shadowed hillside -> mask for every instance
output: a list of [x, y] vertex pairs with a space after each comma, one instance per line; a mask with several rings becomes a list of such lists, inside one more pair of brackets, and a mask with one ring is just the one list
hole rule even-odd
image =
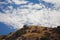
[[49, 28], [41, 26], [28, 26], [24, 25], [24, 27], [20, 29], [15, 32], [11, 33], [8, 35], [7, 35], [4, 37], [1, 36], [0, 39], [3, 40], [60, 40], [60, 26], [59, 26], [56, 28]]

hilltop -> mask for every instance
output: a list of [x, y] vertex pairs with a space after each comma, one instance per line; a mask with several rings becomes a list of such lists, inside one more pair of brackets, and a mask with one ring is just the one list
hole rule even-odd
[[15, 32], [13, 32], [7, 35], [2, 37], [1, 35], [0, 39], [3, 40], [60, 40], [60, 26], [59, 26], [56, 28], [51, 28], [40, 26], [32, 26], [34, 25], [28, 26], [24, 25], [24, 27], [20, 29]]

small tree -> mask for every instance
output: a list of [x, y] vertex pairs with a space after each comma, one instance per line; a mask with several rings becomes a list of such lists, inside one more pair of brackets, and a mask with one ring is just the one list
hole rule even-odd
[[60, 35], [60, 26], [57, 26], [57, 33], [59, 33]]
[[26, 25], [23, 26], [24, 29], [28, 29], [28, 26]]

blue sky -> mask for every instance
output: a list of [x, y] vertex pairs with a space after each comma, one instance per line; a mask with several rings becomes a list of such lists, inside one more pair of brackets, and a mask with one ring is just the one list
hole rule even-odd
[[[14, 31], [14, 29], [9, 28], [10, 27], [2, 22], [0, 22], [0, 35], [4, 35], [5, 34], [6, 35], [6, 34], [9, 34], [9, 33]], [[11, 26], [10, 26], [11, 27]]]
[[[9, 6], [13, 6], [14, 9], [16, 9], [21, 6], [23, 6], [23, 4], [22, 4], [18, 4], [18, 5], [13, 2], [12, 3], [2, 4], [0, 4], [1, 8], [0, 7], [0, 12], [4, 12], [3, 9], [6, 10], [11, 10], [7, 7]], [[32, 3], [37, 4], [41, 3], [41, 4], [45, 5], [46, 8], [51, 8], [55, 5], [52, 3], [47, 2], [43, 1], [38, 2], [40, 1], [39, 0], [25, 0], [30, 2], [27, 3]], [[5, 0], [4, 0], [0, 0], [0, 2], [9, 2]], [[24, 5], [28, 5], [26, 4], [24, 4]], [[2, 8], [2, 6], [3, 6], [3, 7]]]
[[[19, 28], [20, 25], [19, 24], [20, 24], [20, 22], [23, 24], [28, 24], [31, 23], [31, 24], [35, 24], [35, 23], [40, 25], [45, 25], [45, 26], [50, 25], [51, 26], [52, 25], [56, 26], [55, 23], [52, 22], [56, 22], [57, 25], [59, 25], [60, 23], [59, 22], [60, 22], [59, 20], [60, 20], [59, 18], [60, 18], [60, 16], [57, 16], [55, 17], [55, 15], [54, 16], [55, 12], [57, 12], [57, 15], [59, 15], [59, 11], [57, 12], [57, 11], [54, 11], [55, 10], [57, 9], [57, 10], [60, 10], [60, 6], [59, 5], [57, 5], [57, 8], [55, 4], [58, 4], [59, 3], [59, 0], [55, 3], [56, 0], [54, 1], [52, 0], [52, 1], [48, 1], [48, 0], [45, 1], [45, 0], [41, 0], [39, 1], [39, 0], [25, 0], [25, 2], [24, 2], [24, 0], [23, 0], [23, 2], [21, 1], [22, 3], [19, 3], [18, 1], [15, 0], [11, 0], [10, 1], [8, 0], [8, 1], [7, 0], [0, 0], [0, 35], [3, 35], [3, 34], [8, 34], [8, 33], [15, 31], [14, 28]], [[29, 13], [32, 13], [33, 12], [32, 17], [31, 14], [29, 16], [27, 16], [28, 18], [26, 19], [25, 17], [26, 17], [24, 14], [19, 14], [24, 12], [29, 12]], [[41, 13], [41, 12], [39, 12], [40, 10], [37, 10], [37, 9], [42, 9], [42, 11], [44, 11], [44, 12], [42, 12], [42, 14], [41, 15], [38, 15], [38, 12], [39, 12], [39, 14]], [[43, 19], [38, 16], [41, 16], [43, 14], [44, 15], [44, 18]], [[37, 16], [35, 17], [34, 12], [37, 11], [37, 13], [36, 14]], [[43, 14], [43, 13], [49, 13], [50, 12], [51, 14]], [[59, 22], [56, 22], [56, 18]], [[53, 21], [54, 19], [53, 18], [55, 18], [55, 21]], [[42, 21], [39, 21], [39, 19], [41, 20], [42, 19]], [[22, 19], [22, 21], [18, 21]], [[23, 11], [23, 12], [20, 12], [20, 11]], [[50, 10], [49, 12], [47, 11]], [[53, 12], [54, 14], [52, 15]], [[24, 10], [23, 8], [25, 8]], [[22, 17], [21, 15], [23, 15]], [[48, 15], [47, 17], [46, 15]], [[50, 17], [52, 15], [52, 17]], [[30, 18], [29, 16], [31, 16]], [[22, 18], [20, 19], [20, 17]], [[28, 21], [27, 19], [29, 19]], [[36, 19], [38, 19], [37, 21]], [[51, 22], [50, 20], [52, 20]], [[40, 22], [42, 22], [41, 24]], [[30, 7], [30, 10], [29, 7]], [[53, 11], [50, 11], [53, 10]], [[35, 19], [32, 19], [35, 18]], [[37, 4], [35, 5], [35, 4]], [[37, 6], [35, 7], [35, 6]], [[19, 11], [19, 10], [21, 10]], [[26, 11], [26, 10], [28, 10]], [[34, 10], [36, 10], [34, 11]], [[9, 13], [7, 14], [7, 13]], [[54, 17], [52, 18], [52, 17]], [[58, 17], [58, 19], [57, 18]], [[48, 20], [48, 19], [50, 19]], [[44, 20], [46, 20], [44, 21]], [[27, 22], [29, 22], [27, 23]], [[47, 22], [45, 23], [45, 22]], [[7, 23], [5, 24], [5, 23]], [[27, 2], [26, 1], [27, 1]], [[26, 3], [25, 2], [26, 2]], [[22, 7], [21, 6], [22, 6]], [[56, 8], [55, 7], [56, 7]], [[22, 9], [22, 10], [21, 9]], [[25, 17], [24, 17], [25, 16]], [[27, 20], [27, 21], [26, 20]], [[46, 24], [46, 25], [45, 24]], [[16, 27], [15, 26], [16, 26]], [[12, 28], [11, 28], [12, 27]]]

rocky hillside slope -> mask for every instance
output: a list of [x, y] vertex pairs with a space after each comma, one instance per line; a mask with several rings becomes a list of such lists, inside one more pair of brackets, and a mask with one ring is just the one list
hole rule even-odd
[[41, 26], [28, 26], [24, 25], [24, 27], [20, 29], [15, 32], [9, 34], [5, 36], [1, 36], [0, 39], [1, 40], [60, 40], [60, 26], [59, 26], [56, 28], [49, 28]]

